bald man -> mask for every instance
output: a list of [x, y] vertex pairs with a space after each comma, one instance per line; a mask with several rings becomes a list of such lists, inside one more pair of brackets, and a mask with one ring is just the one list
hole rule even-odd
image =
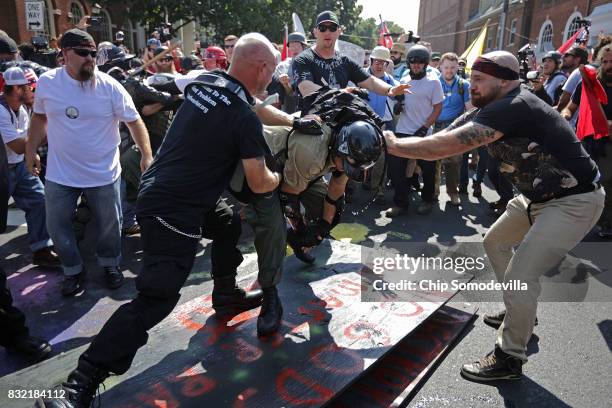
[[[236, 286], [236, 269], [243, 259], [236, 246], [240, 233], [240, 219], [221, 199], [221, 194], [228, 186], [237, 164], [241, 161], [249, 188], [255, 193], [266, 194], [276, 189], [282, 177], [266, 168], [264, 157], [270, 152], [263, 136], [262, 125], [252, 108], [255, 102], [252, 96], [265, 90], [274, 72], [275, 62], [272, 45], [261, 34], [249, 34], [239, 39], [234, 50], [235, 60], [228, 73], [217, 72], [208, 85], [195, 82], [185, 88], [185, 101], [178, 112], [153, 163], [142, 176], [137, 203], [137, 214], [142, 233], [143, 267], [136, 280], [137, 297], [117, 310], [106, 323], [79, 360], [77, 368], [69, 374], [67, 382], [63, 383], [66, 398], [38, 401], [40, 407], [89, 407], [99, 386], [109, 374], [123, 374], [129, 369], [138, 349], [147, 343], [149, 330], [171, 313], [180, 298], [179, 292], [191, 271], [201, 236], [212, 238], [211, 260], [214, 285], [211, 301], [217, 314], [227, 317], [261, 305], [263, 295], [261, 290], [247, 293]], [[269, 297], [277, 296], [274, 287]]]
[[521, 193], [507, 204], [506, 211], [493, 225], [484, 237], [484, 247], [499, 282], [519, 281], [522, 290], [503, 290], [505, 310], [495, 315], [484, 315], [485, 323], [499, 329], [495, 349], [479, 361], [463, 365], [461, 373], [467, 380], [482, 381], [520, 379], [523, 365], [527, 360], [526, 347], [536, 323], [537, 300], [541, 291], [539, 277], [559, 263], [568, 252], [579, 243], [595, 224], [603, 209], [605, 193], [601, 187], [599, 170], [580, 143], [571, 127], [555, 110], [536, 96], [519, 86], [519, 61], [511, 54], [504, 51], [496, 51], [480, 56], [473, 64], [470, 85], [471, 102], [477, 108], [465, 114], [444, 130], [426, 138], [413, 137], [398, 139], [388, 131], [385, 136], [390, 154], [415, 159], [436, 160], [464, 153], [485, 144], [490, 153], [501, 162], [500, 169]]

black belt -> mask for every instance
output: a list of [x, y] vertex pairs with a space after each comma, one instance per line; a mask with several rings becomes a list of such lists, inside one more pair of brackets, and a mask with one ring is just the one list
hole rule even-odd
[[9, 162], [8, 167], [9, 169], [13, 169], [17, 167], [20, 163], [21, 164], [21, 162], [19, 163], [10, 164]]
[[530, 225], [533, 225], [531, 214], [531, 205], [544, 203], [554, 199], [557, 199], [573, 195], [582, 194], [590, 192], [597, 190], [601, 188], [601, 183], [598, 181], [587, 184], [580, 185], [567, 189], [565, 189], [555, 194], [551, 197], [543, 200], [532, 201], [528, 204], [527, 209], [527, 214], [529, 219]]

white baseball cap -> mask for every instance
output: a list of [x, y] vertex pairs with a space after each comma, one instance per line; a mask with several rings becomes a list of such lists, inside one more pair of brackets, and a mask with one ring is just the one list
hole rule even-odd
[[29, 84], [29, 80], [27, 79], [23, 70], [19, 67], [12, 67], [3, 72], [3, 78], [5, 82], [5, 85], [17, 86], [18, 85], [25, 85]]

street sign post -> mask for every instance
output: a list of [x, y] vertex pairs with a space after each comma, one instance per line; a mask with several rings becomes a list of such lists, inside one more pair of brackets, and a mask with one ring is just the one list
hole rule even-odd
[[40, 1], [25, 1], [25, 6], [26, 22], [27, 30], [40, 32], [41, 31], [45, 31], [44, 24], [44, 2]]

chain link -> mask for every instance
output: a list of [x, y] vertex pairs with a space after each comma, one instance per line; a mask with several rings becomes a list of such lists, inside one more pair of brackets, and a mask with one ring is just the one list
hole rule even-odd
[[190, 238], [196, 239], [200, 239], [202, 238], [202, 234], [191, 234], [186, 233], [173, 226], [158, 216], [154, 217], [164, 226], [174, 232]]

